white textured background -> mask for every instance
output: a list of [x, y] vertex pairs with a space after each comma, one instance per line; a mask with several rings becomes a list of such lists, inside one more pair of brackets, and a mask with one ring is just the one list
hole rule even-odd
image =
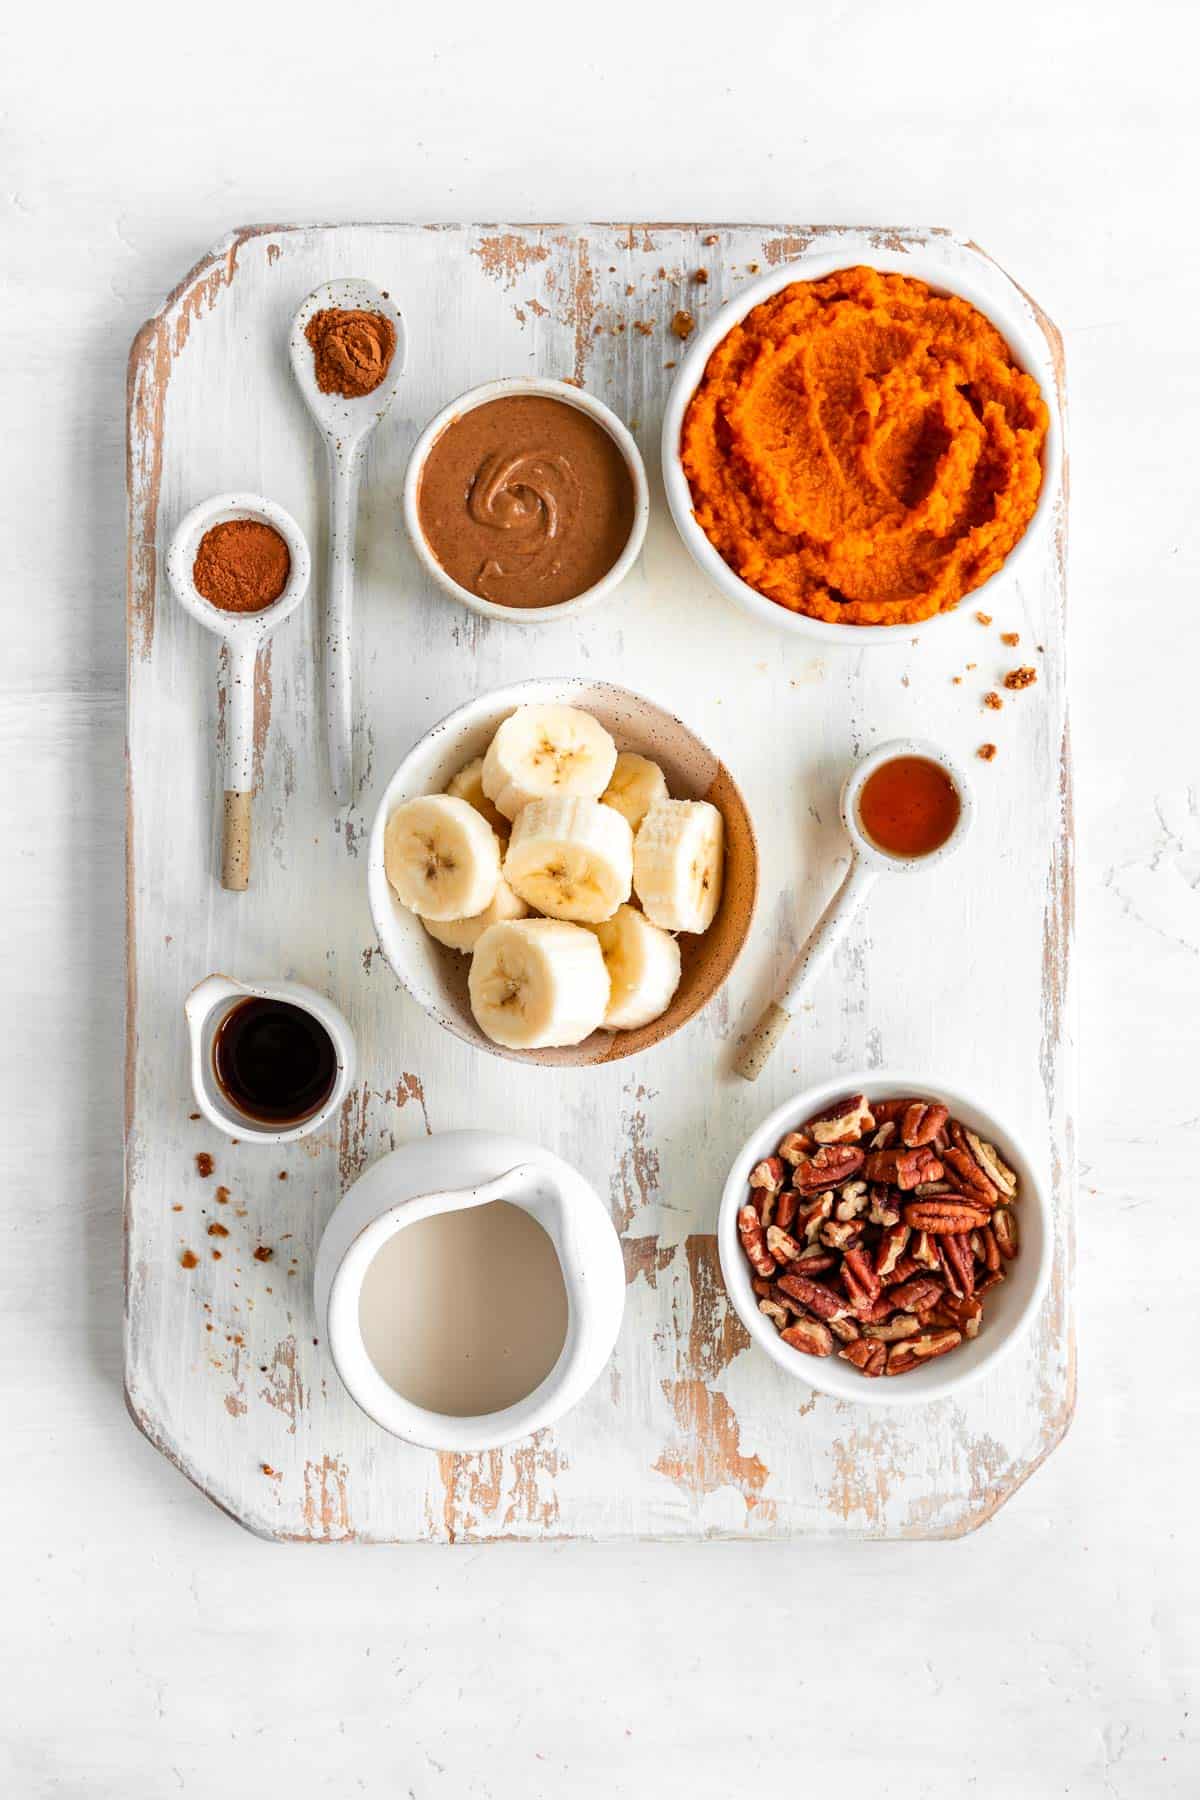
[[[6, 1429], [0, 1532], [0, 1789], [14, 1797], [309, 1796], [710, 1796], [791, 1790], [901, 1796], [1193, 1796], [1200, 1785], [1197, 1613], [1196, 1157], [1200, 1146], [1200, 780], [1196, 733], [1200, 532], [1197, 13], [1189, 4], [845, 4], [746, 9], [623, 7], [322, 7], [291, 5], [95, 7], [76, 36], [63, 9], [25, 5], [0, 30], [0, 519], [3, 577], [4, 975], [0, 1416]], [[1081, 1084], [1080, 1405], [1067, 1443], [983, 1533], [950, 1545], [372, 1551], [268, 1548], [239, 1532], [189, 1488], [128, 1425], [120, 1398], [123, 404], [128, 339], [183, 272], [230, 225], [255, 220], [504, 216], [944, 223], [970, 233], [1034, 292], [1066, 333], [1072, 441], [1071, 608], [1078, 819]]]

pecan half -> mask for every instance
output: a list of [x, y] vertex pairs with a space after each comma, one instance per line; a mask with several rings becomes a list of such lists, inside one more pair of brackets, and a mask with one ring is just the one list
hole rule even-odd
[[1001, 1195], [968, 1152], [957, 1148], [949, 1148], [945, 1154], [945, 1166], [952, 1171], [964, 1195], [990, 1209], [998, 1203]]
[[966, 1144], [985, 1175], [1002, 1194], [1010, 1198], [1016, 1197], [1017, 1185], [1017, 1176], [1000, 1158], [994, 1146], [981, 1139], [978, 1135], [963, 1127]]
[[873, 1304], [880, 1294], [882, 1284], [868, 1256], [860, 1248], [846, 1250], [843, 1260], [842, 1273], [843, 1282], [852, 1300], [863, 1296], [868, 1304]]
[[819, 1318], [827, 1321], [845, 1316], [849, 1310], [846, 1301], [831, 1289], [808, 1277], [790, 1271], [779, 1277], [777, 1286]]
[[929, 1275], [915, 1277], [909, 1281], [890, 1288], [886, 1296], [893, 1308], [914, 1312], [936, 1303], [944, 1291], [941, 1280]]
[[758, 1275], [766, 1278], [775, 1275], [776, 1266], [767, 1249], [759, 1216], [753, 1205], [746, 1205], [740, 1209], [737, 1218], [737, 1226], [743, 1249], [748, 1259]]
[[814, 1140], [805, 1133], [793, 1132], [785, 1136], [778, 1147], [777, 1155], [790, 1165], [795, 1166], [807, 1160], [815, 1146]]
[[901, 1137], [904, 1144], [910, 1147], [919, 1147], [928, 1145], [938, 1136], [948, 1119], [948, 1108], [940, 1103], [915, 1101], [907, 1108], [901, 1123]]
[[989, 1273], [999, 1269], [1001, 1259], [993, 1225], [990, 1224], [979, 1231], [980, 1246], [980, 1259]]
[[778, 1264], [791, 1263], [800, 1257], [803, 1247], [788, 1233], [776, 1225], [770, 1225], [766, 1232], [766, 1246], [768, 1251]]
[[1019, 1228], [1016, 1214], [1012, 1208], [1000, 1205], [991, 1216], [991, 1227], [1000, 1255], [1006, 1260], [1011, 1261], [1017, 1256], [1019, 1248]]
[[914, 1201], [904, 1207], [904, 1221], [920, 1232], [938, 1235], [947, 1234], [965, 1234], [988, 1223], [989, 1213], [962, 1198]]
[[938, 1239], [938, 1247], [943, 1268], [947, 1273], [950, 1292], [960, 1298], [970, 1298], [975, 1290], [974, 1259], [968, 1239], [961, 1235], [944, 1235]]
[[834, 1339], [829, 1329], [817, 1319], [805, 1318], [800, 1319], [780, 1332], [781, 1339], [791, 1347], [806, 1354], [826, 1358], [833, 1353]]
[[874, 1343], [863, 1337], [855, 1343], [848, 1345], [838, 1352], [839, 1356], [851, 1363], [865, 1375], [872, 1378], [881, 1376], [885, 1371], [887, 1356], [886, 1347], [881, 1343]]
[[869, 1181], [886, 1183], [909, 1191], [921, 1183], [940, 1179], [943, 1174], [943, 1166], [930, 1150], [923, 1148], [874, 1151], [866, 1158], [866, 1173]]
[[894, 1375], [904, 1373], [918, 1366], [924, 1361], [940, 1356], [955, 1348], [962, 1340], [961, 1335], [957, 1330], [946, 1329], [938, 1331], [931, 1331], [893, 1344], [888, 1353], [887, 1375]]
[[821, 1117], [810, 1122], [806, 1129], [818, 1145], [827, 1145], [855, 1141], [874, 1128], [875, 1121], [864, 1095], [858, 1094], [840, 1101]]
[[884, 1322], [878, 1323], [868, 1323], [863, 1326], [863, 1336], [887, 1343], [916, 1335], [921, 1329], [918, 1319], [912, 1314], [900, 1312]]
[[817, 1241], [822, 1225], [831, 1217], [833, 1208], [833, 1195], [827, 1192], [809, 1203], [798, 1208], [793, 1227], [793, 1235], [803, 1235], [809, 1244]]
[[803, 1193], [810, 1194], [841, 1185], [859, 1173], [866, 1159], [862, 1150], [849, 1145], [822, 1145], [808, 1162], [797, 1167], [794, 1176], [794, 1185]]
[[901, 1222], [897, 1222], [883, 1231], [876, 1253], [875, 1272], [881, 1280], [893, 1274], [911, 1236], [911, 1227]]
[[782, 1160], [777, 1154], [761, 1160], [751, 1171], [748, 1184], [752, 1190], [767, 1192], [773, 1196], [779, 1193], [784, 1185], [785, 1173]]

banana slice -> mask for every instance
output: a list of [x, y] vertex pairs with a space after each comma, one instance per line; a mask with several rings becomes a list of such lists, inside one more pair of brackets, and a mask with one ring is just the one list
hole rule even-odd
[[386, 875], [400, 903], [427, 920], [448, 921], [474, 917], [491, 904], [500, 878], [500, 844], [490, 826], [466, 800], [444, 794], [417, 798], [399, 806], [388, 820], [383, 844]]
[[599, 798], [611, 781], [617, 757], [616, 746], [608, 732], [589, 713], [564, 705], [522, 706], [501, 725], [483, 760], [482, 790], [504, 816], [513, 820], [528, 803], [546, 796]]
[[666, 778], [659, 766], [648, 759], [633, 753], [623, 752], [618, 755], [614, 771], [607, 788], [601, 796], [603, 802], [622, 814], [636, 834], [650, 806], [669, 797]]
[[445, 790], [447, 794], [464, 799], [480, 813], [503, 841], [510, 831], [510, 821], [502, 815], [486, 796], [482, 783], [483, 758], [479, 757], [467, 764], [452, 779]]
[[724, 856], [724, 825], [722, 813], [709, 802], [666, 800], [652, 805], [638, 831], [634, 848], [634, 886], [647, 918], [668, 931], [704, 932], [711, 925], [721, 898]]
[[630, 897], [633, 865], [633, 835], [627, 822], [620, 813], [594, 799], [550, 798], [531, 802], [517, 815], [504, 864], [504, 876], [513, 890], [535, 910], [551, 917], [593, 924], [608, 918]]
[[505, 880], [501, 876], [491, 903], [478, 915], [453, 921], [422, 920], [429, 935], [442, 944], [456, 951], [469, 953], [474, 950], [479, 938], [488, 927], [497, 922], [525, 918], [529, 910], [524, 901], [514, 894]]
[[578, 1044], [602, 1024], [609, 999], [609, 978], [596, 936], [581, 927], [549, 918], [496, 923], [483, 932], [476, 946], [469, 973], [468, 988], [472, 1011], [481, 1030], [494, 1042], [514, 1050]]
[[622, 905], [610, 919], [591, 927], [599, 942], [611, 983], [610, 1001], [603, 1022], [608, 1029], [637, 1029], [664, 1014], [679, 984], [681, 973], [681, 954], [676, 940], [629, 905]]

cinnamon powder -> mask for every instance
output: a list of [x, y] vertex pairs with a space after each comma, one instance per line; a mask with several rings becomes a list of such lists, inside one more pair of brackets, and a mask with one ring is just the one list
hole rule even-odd
[[210, 603], [227, 612], [254, 613], [270, 605], [281, 596], [290, 575], [290, 552], [282, 535], [271, 526], [254, 519], [227, 520], [207, 530], [200, 542], [193, 566], [193, 580], [198, 591]]
[[313, 351], [317, 384], [322, 393], [336, 393], [346, 398], [361, 397], [375, 390], [387, 376], [396, 345], [395, 323], [385, 315], [363, 310], [325, 309], [314, 315], [305, 328], [305, 336]]

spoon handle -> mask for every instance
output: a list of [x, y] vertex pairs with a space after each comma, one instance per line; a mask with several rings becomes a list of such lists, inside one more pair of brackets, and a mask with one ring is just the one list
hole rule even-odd
[[222, 839], [221, 885], [232, 891], [245, 891], [249, 884], [253, 775], [253, 737], [255, 684], [258, 638], [245, 641], [227, 640], [226, 702], [225, 706], [226, 760]]
[[331, 521], [325, 621], [325, 714], [330, 781], [336, 804], [341, 808], [353, 798], [353, 758], [352, 631], [355, 542], [360, 463], [358, 449], [347, 450], [330, 443], [330, 481]]
[[786, 1030], [806, 988], [828, 961], [845, 936], [878, 876], [878, 872], [855, 858], [838, 890], [799, 953], [783, 989], [759, 1020], [743, 1046], [735, 1066], [736, 1072], [748, 1081], [756, 1080]]

